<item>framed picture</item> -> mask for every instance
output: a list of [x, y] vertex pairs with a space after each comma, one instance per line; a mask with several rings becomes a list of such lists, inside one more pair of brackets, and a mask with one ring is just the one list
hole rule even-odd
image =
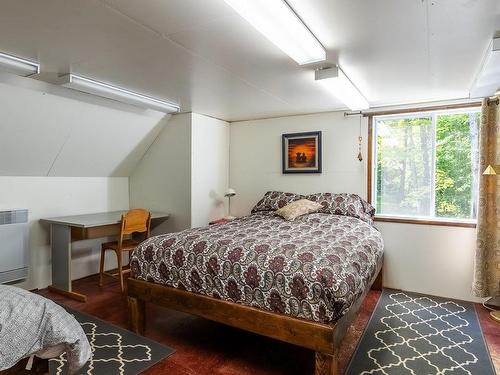
[[282, 134], [282, 171], [284, 174], [293, 173], [322, 173], [322, 159], [321, 136], [321, 131], [316, 131], [314, 132], [308, 132], [288, 134]]

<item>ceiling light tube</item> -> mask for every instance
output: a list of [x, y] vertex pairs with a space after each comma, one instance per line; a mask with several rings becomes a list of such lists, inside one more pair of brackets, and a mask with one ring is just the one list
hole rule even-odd
[[490, 43], [482, 62], [480, 70], [474, 81], [469, 93], [469, 98], [482, 98], [494, 95], [500, 86], [500, 38], [494, 38]]
[[352, 111], [369, 109], [369, 104], [365, 97], [362, 94], [339, 67], [332, 67], [316, 70], [315, 73], [315, 80], [320, 82], [322, 84], [340, 100]]
[[87, 93], [103, 97], [125, 103], [166, 113], [172, 113], [179, 112], [180, 108], [179, 105], [171, 102], [154, 98], [118, 87], [73, 74], [70, 74], [60, 77], [60, 84], [63, 86]]
[[326, 60], [326, 52], [324, 48], [321, 44], [290, 7], [284, 0], [224, 0], [229, 5], [241, 16], [280, 49], [301, 65]]
[[40, 66], [38, 63], [0, 52], [0, 70], [6, 71], [10, 73], [26, 77], [36, 74], [40, 73]]

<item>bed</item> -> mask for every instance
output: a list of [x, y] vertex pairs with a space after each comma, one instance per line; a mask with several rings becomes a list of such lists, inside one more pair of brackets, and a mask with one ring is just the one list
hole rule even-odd
[[[305, 196], [291, 193], [267, 192], [254, 208], [251, 214], [225, 224], [198, 228], [152, 237], [141, 244], [133, 253], [131, 259], [131, 277], [128, 281], [128, 304], [131, 329], [138, 333], [143, 333], [145, 320], [143, 303], [148, 302], [196, 315], [308, 348], [316, 351], [316, 374], [336, 374], [336, 357], [341, 340], [366, 294], [374, 283], [381, 288], [383, 253], [383, 241], [380, 234], [373, 226], [373, 207], [356, 195], [322, 193]], [[292, 221], [287, 221], [275, 214], [275, 210], [303, 197], [321, 204], [322, 208], [317, 212], [301, 216]]]
[[32, 356], [44, 359], [59, 357], [62, 353], [66, 353], [66, 358], [68, 362], [68, 373], [73, 374], [85, 364], [91, 357], [91, 348], [86, 336], [77, 320], [62, 307], [44, 297], [16, 287], [4, 285], [0, 285], [0, 373], [18, 373], [17, 363], [25, 364], [23, 360], [30, 358], [28, 367], [31, 368]]

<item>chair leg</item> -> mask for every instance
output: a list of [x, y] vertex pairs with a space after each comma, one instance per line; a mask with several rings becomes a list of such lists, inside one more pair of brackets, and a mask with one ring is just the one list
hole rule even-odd
[[122, 267], [122, 252], [118, 251], [116, 252], [117, 258], [118, 270], [120, 282], [121, 291], [124, 292], [123, 272]]
[[99, 275], [100, 273], [99, 280], [99, 286], [102, 287], [103, 285], [103, 277], [104, 269], [105, 257], [106, 249], [102, 248], [101, 249], [100, 264], [100, 268]]

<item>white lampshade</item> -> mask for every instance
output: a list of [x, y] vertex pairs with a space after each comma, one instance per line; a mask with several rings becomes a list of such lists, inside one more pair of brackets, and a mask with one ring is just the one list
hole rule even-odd
[[234, 189], [230, 188], [228, 188], [225, 193], [225, 196], [228, 197], [234, 196], [236, 195], [236, 191]]
[[495, 166], [490, 165], [489, 164], [483, 173], [483, 175], [497, 175], [496, 171], [494, 167]]

